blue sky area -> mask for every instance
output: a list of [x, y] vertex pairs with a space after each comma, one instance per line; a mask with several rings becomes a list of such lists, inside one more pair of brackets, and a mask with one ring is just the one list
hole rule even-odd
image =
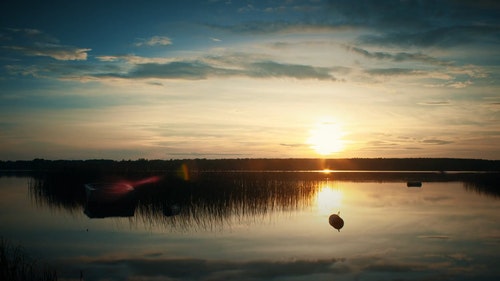
[[468, 1], [232, 1], [7, 1], [0, 3], [0, 160], [41, 159], [86, 159], [91, 158], [130, 159], [289, 157], [453, 157], [500, 159], [500, 79], [500, 3], [488, 0]]

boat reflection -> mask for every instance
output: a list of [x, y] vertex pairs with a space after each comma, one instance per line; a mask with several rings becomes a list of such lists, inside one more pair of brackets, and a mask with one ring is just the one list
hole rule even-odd
[[130, 184], [124, 183], [93, 183], [89, 184], [85, 184], [86, 201], [85, 204], [84, 213], [90, 218], [121, 217], [130, 217], [134, 216], [135, 211], [138, 201], [135, 189]]

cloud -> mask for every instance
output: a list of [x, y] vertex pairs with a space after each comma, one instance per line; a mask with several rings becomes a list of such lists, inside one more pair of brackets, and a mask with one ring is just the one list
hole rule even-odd
[[[159, 252], [138, 254], [134, 256], [109, 255], [93, 257], [83, 256], [59, 260], [55, 266], [64, 270], [58, 273], [61, 279], [74, 278], [75, 272], [82, 272], [85, 280], [240, 280], [353, 280], [357, 279], [370, 280], [386, 279], [403, 280], [446, 280], [460, 278], [479, 280], [490, 280], [491, 271], [484, 271], [485, 267], [494, 266], [494, 261], [485, 261], [480, 267], [475, 263], [469, 263], [474, 259], [463, 253], [449, 253], [445, 255], [430, 255], [420, 256], [415, 254], [401, 255], [401, 251], [388, 250], [385, 252], [366, 253], [342, 259], [330, 258], [311, 259], [251, 260], [246, 261], [193, 258], [167, 258], [164, 253]], [[422, 235], [417, 238], [424, 239], [447, 240], [451, 238], [444, 235]]]
[[146, 57], [130, 54], [126, 55], [111, 55], [97, 56], [96, 58], [100, 61], [107, 62], [111, 62], [124, 61], [130, 64], [134, 64], [134, 65], [138, 64], [157, 63], [167, 63], [175, 61], [175, 59], [164, 57]]
[[424, 54], [418, 53], [414, 53], [400, 52], [392, 54], [387, 52], [370, 52], [364, 49], [357, 47], [345, 45], [344, 47], [349, 51], [359, 54], [367, 58], [375, 59], [380, 60], [388, 60], [396, 62], [413, 61], [422, 62], [431, 64], [435, 65], [446, 66], [451, 65], [451, 62], [444, 61]]
[[87, 60], [88, 56], [88, 52], [93, 49], [87, 48], [81, 48], [73, 46], [60, 44], [59, 40], [37, 29], [32, 29], [26, 28], [22, 29], [16, 28], [3, 29], [9, 34], [7, 36], [9, 45], [2, 46], [3, 50], [8, 50], [20, 53], [26, 56], [36, 56], [49, 57], [57, 60], [64, 61]]
[[312, 78], [322, 80], [335, 80], [334, 76], [331, 76], [329, 68], [308, 66], [309, 65], [287, 64], [283, 64], [271, 61], [264, 61], [262, 62], [257, 62], [250, 64], [250, 67], [248, 71], [249, 76], [256, 77], [288, 77], [300, 79], [308, 79]]
[[435, 101], [428, 101], [419, 103], [419, 105], [436, 106], [441, 106], [448, 105], [452, 104], [448, 101], [442, 100], [439, 100]]
[[120, 73], [123, 71], [119, 66], [112, 64], [97, 65], [87, 62], [74, 63], [70, 64], [62, 61], [56, 61], [56, 62], [41, 64], [27, 66], [21, 65], [6, 65], [5, 68], [10, 75], [15, 75], [32, 76], [38, 78], [49, 78], [67, 80], [72, 80], [85, 81], [89, 79], [97, 79], [97, 76], [103, 73]]
[[[362, 44], [409, 47], [431, 47], [435, 46], [445, 48], [473, 44], [478, 45], [489, 44], [494, 49], [500, 42], [499, 17], [500, 5], [487, 0], [481, 1], [454, 1], [450, 0], [436, 1], [395, 1], [391, 0], [373, 1], [360, 1], [338, 0], [303, 4], [297, 3], [273, 7], [257, 8], [253, 6], [244, 7], [241, 11], [263, 12], [260, 20], [242, 21], [236, 24], [228, 25], [213, 24], [207, 26], [235, 33], [261, 34], [314, 31], [319, 32], [326, 31], [331, 32], [347, 29], [368, 32], [358, 37], [357, 42]], [[275, 12], [286, 14], [302, 13], [305, 17], [299, 18], [295, 17], [272, 19], [265, 15]]]
[[110, 62], [119, 60], [119, 57], [117, 56], [96, 56], [96, 59], [101, 60], [99, 61]]
[[451, 144], [454, 142], [450, 141], [443, 140], [437, 139], [426, 139], [421, 141], [421, 143], [425, 144], [434, 145], [442, 145]]
[[[233, 60], [228, 59], [228, 57], [219, 57], [211, 56], [206, 58], [202, 58], [195, 60], [185, 60], [169, 61], [165, 63], [156, 62], [140, 63], [135, 64], [127, 73], [108, 73], [95, 75], [96, 78], [103, 77], [114, 77], [130, 79], [161, 78], [159, 79], [182, 79], [193, 80], [206, 79], [210, 77], [231, 77], [274, 78], [314, 79], [335, 81], [335, 78], [330, 74], [331, 68], [309, 66], [311, 65], [289, 64], [281, 63], [273, 61], [252, 61], [252, 56], [239, 56]], [[99, 57], [104, 61], [114, 61], [120, 57]], [[136, 59], [137, 63], [142, 61]]]
[[288, 147], [292, 148], [299, 147], [306, 147], [307, 145], [308, 144], [298, 143], [289, 143], [291, 144], [285, 143], [280, 143], [280, 146]]
[[408, 30], [383, 33], [378, 35], [364, 35], [359, 38], [359, 43], [364, 44], [389, 46], [412, 47], [431, 47], [435, 46], [440, 47], [454, 47], [458, 45], [462, 45], [473, 44], [479, 42], [491, 42], [492, 44], [496, 44], [500, 43], [500, 32], [497, 26], [453, 26], [449, 27], [441, 27], [420, 31]]
[[268, 280], [286, 277], [295, 277], [310, 278], [317, 274], [347, 273], [346, 269], [334, 267], [339, 261], [335, 259], [323, 259], [276, 261], [270, 261], [262, 260], [241, 262], [220, 260], [210, 260], [190, 258], [182, 259], [170, 259], [158, 257], [154, 259], [147, 257], [128, 258], [112, 257], [90, 258], [83, 257], [72, 260], [61, 261], [61, 268], [67, 268], [78, 267], [78, 269], [68, 270], [68, 272], [77, 272], [83, 268], [84, 277], [93, 280], [120, 280], [134, 278], [162, 278], [168, 280], [176, 280], [180, 278], [188, 280]]
[[54, 59], [63, 61], [76, 60], [86, 60], [88, 55], [87, 53], [92, 50], [88, 48], [79, 48], [71, 46], [60, 45], [54, 44], [47, 44], [37, 43], [32, 46], [8, 46], [4, 47], [4, 48], [19, 52], [25, 55], [30, 56], [43, 56], [50, 57]]
[[43, 42], [55, 44], [59, 44], [60, 43], [58, 39], [46, 33], [41, 30], [32, 28], [6, 28], [2, 30], [5, 32], [4, 38], [8, 38], [9, 41], [38, 42]]
[[6, 28], [6, 30], [7, 30], [18, 33], [18, 32], [27, 34], [31, 35], [35, 35], [42, 34], [42, 31], [38, 30], [39, 29], [23, 28]]
[[449, 83], [445, 86], [457, 89], [465, 88], [471, 85], [472, 85], [472, 81], [468, 80], [466, 81], [454, 81], [450, 83]]
[[222, 30], [240, 34], [242, 33], [251, 34], [257, 34], [282, 33], [297, 32], [301, 33], [314, 31], [318, 32], [325, 31], [340, 31], [345, 27], [342, 25], [332, 25], [328, 23], [308, 22], [291, 22], [282, 20], [280, 21], [256, 21], [244, 22], [239, 24], [227, 25], [220, 25], [212, 24], [207, 26], [209, 27]]
[[484, 25], [498, 23], [498, 14], [500, 7], [498, 2], [488, 0], [470, 1], [456, 1], [452, 0], [432, 1], [398, 1], [390, 0], [372, 1], [364, 0], [358, 1], [354, 4], [348, 0], [337, 0], [328, 2], [327, 10], [331, 16], [337, 18], [337, 22], [341, 22], [345, 24], [361, 26], [369, 26], [373, 29], [379, 30], [420, 30], [448, 26], [461, 26]]
[[445, 235], [420, 235], [422, 236], [418, 236], [418, 238], [425, 239], [429, 239], [444, 240], [448, 240], [452, 237]]
[[229, 74], [223, 69], [219, 69], [199, 61], [174, 61], [176, 62], [164, 63], [166, 64], [154, 63], [138, 64], [132, 71], [125, 75], [126, 78], [162, 78], [171, 79], [175, 78], [186, 79], [204, 79], [208, 77], [208, 75], [221, 75], [225, 76]]
[[154, 36], [148, 39], [139, 39], [139, 42], [135, 43], [135, 45], [139, 47], [144, 46], [165, 46], [172, 45], [172, 41], [169, 37], [161, 36]]
[[[265, 56], [245, 53], [228, 53], [217, 55], [208, 55], [182, 59], [171, 57], [144, 57], [131, 54], [127, 55], [103, 55], [94, 57], [102, 63], [68, 64], [55, 63], [47, 64], [40, 64], [28, 67], [28, 66], [12, 64], [5, 67], [10, 75], [29, 75], [40, 78], [53, 78], [84, 81], [112, 78], [129, 79], [147, 79], [151, 78], [162, 79], [174, 79], [197, 80], [221, 77], [246, 77], [263, 79], [270, 78], [282, 78], [327, 80], [337, 81], [331, 72], [340, 72], [338, 68], [320, 67], [309, 65], [277, 62], [269, 59]], [[77, 59], [79, 54], [83, 60], [86, 56], [87, 49], [73, 50], [74, 54], [61, 48], [46, 49], [42, 51], [29, 50], [25, 48], [21, 51], [34, 55], [51, 55], [61, 60]]]
[[425, 75], [426, 73], [425, 71], [406, 68], [375, 68], [373, 69], [367, 69], [365, 72], [368, 74], [375, 76], [395, 76], [410, 75], [414, 76], [415, 75]]

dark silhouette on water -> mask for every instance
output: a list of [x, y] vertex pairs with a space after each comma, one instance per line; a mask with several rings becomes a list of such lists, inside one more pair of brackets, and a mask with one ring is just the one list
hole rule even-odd
[[136, 189], [141, 186], [159, 181], [161, 177], [153, 176], [141, 180], [131, 181], [122, 181], [103, 183], [89, 183], [84, 185], [86, 196], [85, 208], [84, 213], [90, 218], [119, 217], [130, 217], [134, 215], [138, 199], [136, 195]]
[[418, 181], [408, 181], [407, 183], [407, 187], [415, 187], [419, 188], [422, 187], [422, 182]]
[[96, 175], [105, 175], [111, 173], [116, 173], [155, 172], [176, 171], [183, 165], [190, 171], [278, 171], [295, 171], [333, 169], [338, 170], [379, 171], [485, 171], [500, 172], [500, 160], [466, 159], [442, 158], [364, 158], [342, 159], [317, 159], [311, 158], [303, 159], [293, 158], [291, 159], [187, 159], [165, 160], [153, 160], [141, 159], [133, 161], [129, 160], [116, 161], [110, 160], [53, 160], [35, 159], [31, 161], [0, 161], [0, 171], [10, 172], [19, 171], [31, 171], [38, 172], [57, 171], [71, 173], [77, 170]]
[[330, 215], [329, 220], [329, 224], [340, 232], [340, 229], [342, 229], [344, 225], [344, 220], [338, 215], [340, 215], [340, 211], [336, 214], [334, 214]]
[[78, 170], [66, 171], [60, 172], [47, 172], [34, 175], [29, 182], [30, 196], [34, 205], [78, 214], [86, 209], [86, 215], [94, 217], [119, 216], [134, 216], [141, 221], [151, 225], [175, 228], [185, 228], [211, 229], [224, 225], [229, 225], [233, 220], [261, 217], [271, 212], [297, 210], [307, 207], [314, 203], [314, 198], [326, 180], [343, 181], [399, 182], [404, 183], [416, 177], [427, 182], [462, 181], [466, 190], [500, 198], [499, 185], [500, 173], [441, 173], [373, 172], [334, 172], [330, 173], [314, 172], [201, 172], [191, 175], [189, 180], [175, 172], [171, 173], [157, 173], [163, 177], [157, 181], [145, 184], [135, 190], [137, 204], [129, 208], [104, 206], [87, 204], [84, 184], [91, 182], [126, 182], [131, 183], [142, 182], [144, 178], [149, 178], [156, 174], [132, 172], [100, 176], [96, 174]]
[[180, 214], [180, 210], [181, 210], [179, 205], [177, 204], [168, 204], [170, 205], [165, 205], [163, 208], [163, 214], [168, 217], [173, 216]]
[[89, 218], [121, 217], [129, 217], [134, 216], [135, 210], [138, 202], [135, 189], [131, 185], [124, 183], [94, 183], [85, 185], [86, 196], [86, 200], [84, 212]]

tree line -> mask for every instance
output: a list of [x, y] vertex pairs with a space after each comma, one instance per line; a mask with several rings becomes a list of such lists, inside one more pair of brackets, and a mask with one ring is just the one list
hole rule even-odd
[[17, 171], [44, 172], [49, 171], [90, 173], [95, 172], [103, 173], [107, 172], [128, 173], [140, 172], [145, 173], [152, 173], [162, 171], [176, 171], [180, 169], [187, 169], [191, 171], [303, 171], [328, 169], [335, 170], [380, 171], [491, 171], [500, 172], [500, 160], [441, 158], [365, 158], [321, 159], [308, 158], [300, 159], [296, 158], [286, 159], [191, 159], [159, 160], [140, 159], [136, 160], [123, 160], [119, 161], [102, 159], [82, 160], [49, 160], [41, 159], [13, 161], [0, 161], [0, 171]]

